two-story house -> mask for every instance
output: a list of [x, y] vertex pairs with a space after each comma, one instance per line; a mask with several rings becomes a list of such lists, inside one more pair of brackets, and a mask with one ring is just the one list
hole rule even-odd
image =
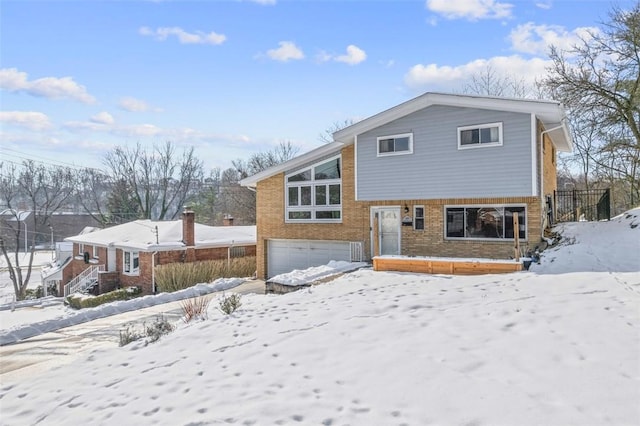
[[[522, 245], [533, 248], [541, 241], [556, 182], [556, 152], [572, 150], [572, 141], [563, 106], [556, 101], [499, 98], [482, 96], [427, 93], [335, 132], [333, 142], [243, 180], [240, 184], [257, 190], [257, 268], [259, 277], [268, 278], [287, 271], [326, 263], [330, 260], [366, 260], [378, 255], [508, 258], [514, 254], [513, 243], [516, 231]], [[514, 229], [513, 215], [518, 215], [518, 229]]]

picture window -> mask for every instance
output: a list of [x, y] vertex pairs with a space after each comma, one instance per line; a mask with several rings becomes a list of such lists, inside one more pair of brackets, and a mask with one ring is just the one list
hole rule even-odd
[[445, 209], [445, 237], [448, 239], [506, 239], [510, 240], [514, 239], [513, 217], [517, 214], [520, 229], [518, 230], [520, 239], [526, 239], [526, 208], [523, 206], [467, 206], [463, 207], [449, 207]]

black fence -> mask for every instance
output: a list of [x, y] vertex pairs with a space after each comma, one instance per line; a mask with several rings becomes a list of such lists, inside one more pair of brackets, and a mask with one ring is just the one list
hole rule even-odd
[[605, 189], [577, 190], [563, 190], [555, 191], [554, 195], [555, 217], [552, 218], [552, 222], [587, 221], [592, 221], [609, 220], [611, 215], [610, 202], [610, 188]]

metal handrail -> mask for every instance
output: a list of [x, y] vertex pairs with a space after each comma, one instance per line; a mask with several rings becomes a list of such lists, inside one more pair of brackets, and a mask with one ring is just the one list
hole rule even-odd
[[98, 279], [98, 273], [105, 270], [105, 265], [95, 265], [89, 267], [86, 269], [64, 286], [64, 296], [80, 291], [84, 291]]

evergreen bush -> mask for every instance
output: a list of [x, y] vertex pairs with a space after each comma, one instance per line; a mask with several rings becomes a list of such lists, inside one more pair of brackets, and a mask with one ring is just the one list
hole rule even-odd
[[140, 287], [128, 287], [126, 288], [120, 289], [97, 296], [93, 296], [81, 294], [74, 294], [70, 295], [65, 298], [65, 303], [75, 309], [81, 309], [99, 306], [105, 303], [121, 300], [127, 300], [135, 298], [141, 295], [142, 291]]

